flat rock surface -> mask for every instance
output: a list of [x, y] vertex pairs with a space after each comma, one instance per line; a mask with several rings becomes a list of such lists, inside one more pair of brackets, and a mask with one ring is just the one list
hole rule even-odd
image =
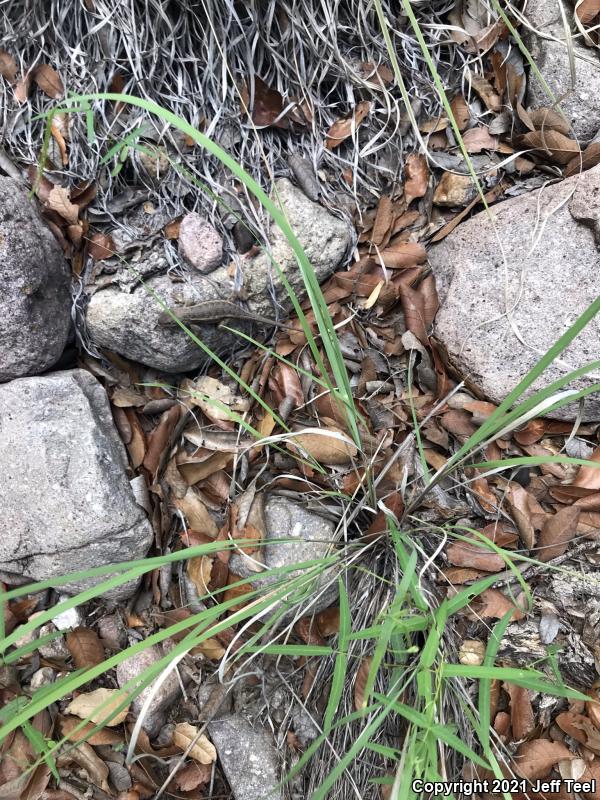
[[56, 363], [66, 344], [71, 318], [70, 269], [56, 240], [41, 218], [33, 201], [28, 198], [26, 192], [11, 178], [0, 176], [0, 382], [45, 371]]
[[[441, 305], [435, 321], [434, 333], [447, 352], [451, 365], [492, 401], [501, 402], [547, 350], [600, 294], [600, 257], [597, 245], [600, 229], [600, 166], [581, 175], [498, 204], [491, 209], [498, 235], [485, 211], [463, 223], [443, 241], [430, 250], [429, 258], [436, 280]], [[534, 384], [534, 388], [541, 388], [597, 358], [600, 320], [596, 317]], [[585, 419], [600, 420], [600, 398], [594, 394], [585, 401]], [[571, 405], [550, 415], [556, 418], [571, 419], [576, 416], [578, 406]], [[581, 389], [599, 380], [596, 376], [577, 379], [568, 388]]]
[[[177, 373], [198, 368], [208, 357], [180, 328], [160, 325], [158, 320], [163, 309], [154, 297], [153, 292], [171, 307], [219, 299], [226, 299], [233, 295], [233, 285], [229, 267], [220, 266], [205, 278], [195, 270], [184, 277], [184, 281], [174, 282], [168, 275], [162, 274], [145, 278], [146, 289], [141, 285], [123, 288], [117, 284], [100, 289], [91, 296], [86, 315], [87, 328], [93, 342], [131, 359], [166, 372]], [[347, 254], [353, 240], [352, 228], [349, 223], [330, 214], [320, 205], [310, 200], [286, 178], [276, 181], [277, 192], [292, 226], [312, 265], [318, 280], [322, 282], [332, 274]], [[269, 317], [275, 317], [271, 294], [273, 288], [280, 304], [288, 311], [291, 307], [285, 288], [269, 256], [264, 251], [253, 258], [241, 261], [247, 310]], [[271, 231], [272, 255], [299, 297], [305, 297], [304, 285], [295, 257], [280, 230], [273, 223]], [[210, 323], [197, 326], [200, 337], [209, 348], [219, 354], [229, 352], [241, 343], [239, 337], [217, 328], [217, 324]], [[235, 327], [260, 336], [265, 325], [250, 326], [236, 320]], [[152, 256], [148, 255], [135, 265], [135, 269], [144, 274], [143, 262]]]
[[[267, 534], [266, 543], [258, 554], [246, 555], [237, 552], [230, 559], [230, 570], [244, 578], [262, 570], [262, 564], [268, 569], [285, 567], [326, 557], [330, 554], [334, 533], [333, 523], [319, 515], [283, 497], [271, 496], [265, 503], [265, 517]], [[317, 612], [329, 606], [337, 597], [337, 586], [330, 569], [320, 576], [315, 587], [309, 590], [310, 599], [314, 599], [318, 592], [323, 592], [310, 607], [309, 612]], [[253, 586], [267, 585], [283, 580], [289, 580], [302, 574], [304, 570], [293, 570], [284, 577], [279, 575], [256, 579], [252, 582]], [[295, 538], [293, 543], [276, 543], [274, 539]], [[333, 586], [324, 587], [333, 580]]]
[[[157, 735], [165, 721], [170, 708], [181, 695], [181, 686], [176, 669], [172, 670], [160, 685], [150, 703], [148, 711], [145, 715], [142, 726], [151, 738]], [[165, 653], [159, 646], [152, 646], [132, 656], [119, 664], [116, 670], [117, 681], [120, 687], [139, 676], [147, 669], [164, 657]], [[151, 694], [156, 683], [156, 678], [134, 699], [131, 707], [134, 714], [138, 716], [144, 704]]]
[[[95, 378], [83, 370], [72, 370], [41, 377], [17, 379], [0, 387], [0, 460], [2, 512], [0, 516], [0, 571], [22, 578], [42, 580], [72, 572], [143, 557], [151, 541], [152, 531], [144, 512], [136, 503], [127, 477], [125, 452], [114, 425], [105, 391]], [[74, 581], [62, 589], [73, 593], [97, 581]], [[127, 586], [112, 592], [112, 598], [127, 595]]]
[[[571, 123], [576, 137], [586, 142], [593, 138], [600, 127], [600, 106], [596, 100], [600, 91], [600, 60], [596, 49], [582, 45], [575, 40], [572, 44], [575, 67], [575, 83], [572, 88], [569, 55], [559, 4], [545, 0], [529, 0], [523, 13], [535, 30], [527, 33], [524, 38], [536, 65], [549, 87], [560, 102], [560, 108]], [[527, 102], [532, 108], [551, 107], [552, 101], [535, 75], [530, 70], [528, 82]], [[571, 19], [573, 12], [571, 6], [566, 6], [567, 20]]]
[[276, 787], [280, 780], [277, 751], [271, 734], [257, 724], [252, 726], [244, 716], [231, 714], [211, 721], [208, 726], [208, 733], [217, 751], [219, 760], [236, 800], [280, 800], [282, 796], [281, 790]]

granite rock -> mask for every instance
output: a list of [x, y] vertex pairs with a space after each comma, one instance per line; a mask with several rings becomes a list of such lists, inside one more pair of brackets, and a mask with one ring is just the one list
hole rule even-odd
[[[77, 571], [144, 557], [152, 538], [152, 530], [143, 510], [136, 503], [129, 484], [125, 451], [114, 425], [106, 393], [98, 381], [84, 370], [71, 370], [46, 376], [16, 379], [0, 387], [0, 495], [2, 510], [0, 517], [0, 571], [8, 581], [43, 580]], [[60, 589], [72, 594], [105, 578], [72, 581]], [[127, 596], [136, 585], [131, 583], [111, 591], [107, 596], [117, 598]]]
[[50, 368], [58, 361], [67, 341], [71, 320], [70, 270], [59, 245], [39, 214], [34, 201], [29, 199], [25, 191], [10, 177], [0, 177], [0, 381], [41, 373]]
[[[501, 402], [550, 347], [600, 294], [600, 169], [599, 165], [584, 174], [500, 203], [490, 208], [498, 234], [485, 211], [463, 223], [443, 241], [431, 248], [429, 256], [438, 289], [440, 307], [435, 321], [434, 334], [446, 352], [451, 366], [479, 392], [494, 402]], [[598, 358], [599, 317], [593, 320], [533, 385], [535, 390]], [[592, 394], [585, 400], [584, 419], [600, 420], [600, 396]], [[599, 376], [592, 373], [575, 381], [567, 387], [579, 390], [599, 381]], [[577, 413], [577, 405], [570, 405], [549, 415], [555, 418], [574, 419]]]

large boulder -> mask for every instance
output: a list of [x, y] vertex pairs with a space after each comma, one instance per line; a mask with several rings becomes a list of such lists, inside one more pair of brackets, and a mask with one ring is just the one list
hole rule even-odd
[[71, 299], [69, 267], [57, 242], [40, 217], [35, 204], [12, 178], [0, 175], [0, 381], [41, 373], [54, 365], [64, 349], [69, 331]]
[[[208, 357], [180, 328], [159, 325], [159, 317], [163, 310], [154, 295], [170, 306], [226, 299], [233, 294], [234, 288], [229, 268], [222, 266], [203, 277], [194, 270], [176, 283], [164, 274], [146, 277], [143, 285], [124, 288], [117, 283], [98, 290], [91, 296], [86, 315], [87, 329], [94, 343], [152, 367], [168, 372], [176, 373], [198, 368]], [[281, 202], [290, 222], [314, 269], [318, 281], [322, 282], [330, 276], [346, 256], [353, 240], [352, 228], [349, 223], [333, 216], [318, 204], [310, 200], [287, 179], [280, 179], [276, 184], [276, 195]], [[270, 258], [266, 251], [241, 262], [247, 310], [265, 316], [274, 317], [271, 289], [285, 310], [291, 310], [291, 303], [272, 258], [277, 264], [299, 297], [305, 296], [303, 280], [294, 255], [282, 232], [273, 223], [270, 236]], [[240, 342], [239, 338], [220, 329], [213, 323], [198, 326], [200, 338], [212, 350], [219, 354], [227, 351]], [[135, 263], [136, 272], [146, 272], [141, 264]], [[249, 328], [236, 321], [236, 327]], [[151, 253], [145, 261], [156, 255]]]
[[[583, 141], [592, 140], [600, 127], [600, 106], [597, 100], [600, 90], [600, 61], [596, 49], [579, 44], [577, 39], [571, 43], [575, 67], [575, 82], [572, 88], [569, 54], [559, 3], [548, 0], [528, 0], [524, 14], [533, 30], [525, 34], [525, 42], [541, 75], [559, 101], [561, 110], [572, 125], [574, 134]], [[552, 106], [552, 102], [535, 74], [530, 69], [527, 98], [528, 104], [535, 108]], [[567, 6], [568, 22], [572, 18], [573, 10]]]
[[[430, 250], [430, 262], [437, 283], [441, 306], [435, 321], [434, 333], [446, 352], [451, 366], [485, 396], [495, 402], [501, 402], [549, 348], [600, 293], [600, 169], [600, 165], [584, 174], [498, 204], [490, 209], [493, 222], [485, 211], [475, 215]], [[598, 320], [593, 320], [533, 386], [537, 389], [598, 358]], [[585, 401], [585, 419], [600, 420], [600, 395], [591, 395]], [[578, 407], [572, 405], [551, 414], [555, 418], [575, 418]], [[580, 378], [568, 387], [580, 389], [599, 381], [597, 375]]]
[[[17, 379], [0, 386], [0, 463], [2, 510], [0, 517], [0, 572], [7, 581], [43, 580], [73, 572], [144, 557], [152, 538], [152, 530], [143, 510], [136, 502], [128, 480], [125, 452], [114, 425], [105, 391], [95, 378], [83, 370], [71, 370], [46, 376]], [[74, 593], [102, 579], [89, 582], [78, 580], [65, 585], [62, 590]], [[110, 597], [122, 597], [132, 590], [132, 583], [112, 592]]]

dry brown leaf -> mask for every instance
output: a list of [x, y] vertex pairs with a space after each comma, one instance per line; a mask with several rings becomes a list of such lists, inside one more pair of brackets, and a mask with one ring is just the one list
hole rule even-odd
[[459, 409], [449, 409], [441, 418], [441, 424], [449, 432], [458, 437], [469, 437], [478, 429], [473, 422], [471, 414], [466, 411]]
[[442, 569], [437, 578], [439, 583], [448, 583], [452, 585], [461, 585], [468, 582], [472, 582], [477, 580], [480, 578], [488, 575], [488, 573], [470, 568], [459, 568], [452, 567]]
[[195, 656], [201, 654], [210, 660], [219, 661], [225, 653], [225, 649], [221, 643], [215, 638], [209, 638], [193, 648], [190, 653]]
[[360, 124], [370, 112], [371, 104], [369, 101], [360, 101], [357, 105], [352, 116], [335, 121], [327, 132], [325, 146], [328, 149], [334, 149], [337, 147], [357, 129]]
[[568, 544], [577, 532], [577, 527], [581, 510], [577, 505], [563, 507], [554, 515], [547, 518], [542, 527], [536, 548], [536, 556], [541, 562], [546, 562], [561, 555], [566, 551]]
[[514, 521], [518, 528], [525, 546], [530, 550], [534, 548], [535, 544], [535, 534], [536, 530], [539, 526], [538, 520], [539, 516], [545, 517], [545, 512], [536, 499], [519, 484], [515, 482], [510, 482], [506, 494], [506, 498], [511, 510]]
[[[375, 538], [382, 534], [387, 533], [389, 529], [388, 520], [391, 515], [380, 508], [364, 535], [365, 539]], [[386, 507], [392, 515], [399, 519], [404, 510], [404, 502], [402, 496], [399, 492], [395, 492], [384, 498], [384, 503]]]
[[444, 207], [452, 207], [465, 205], [472, 201], [477, 195], [477, 190], [472, 181], [470, 176], [448, 172], [444, 172], [436, 188], [433, 198], [434, 204]]
[[87, 741], [91, 746], [123, 744], [124, 739], [123, 735], [116, 731], [105, 728], [94, 733], [89, 733], [94, 729], [95, 725], [91, 723], [86, 723], [82, 725], [81, 719], [73, 716], [69, 716], [60, 718], [60, 729], [63, 736], [73, 742]]
[[70, 225], [75, 225], [78, 223], [79, 207], [70, 200], [69, 190], [61, 186], [54, 186], [50, 192], [47, 200], [45, 204], [47, 208], [56, 212]]
[[385, 241], [389, 239], [394, 219], [394, 208], [391, 197], [387, 195], [380, 196], [374, 224], [370, 237], [371, 243], [377, 247], [382, 247]]
[[446, 555], [449, 562], [455, 566], [463, 567], [467, 567], [478, 570], [483, 570], [487, 572], [497, 572], [503, 570], [506, 566], [503, 558], [491, 549], [483, 545], [471, 544], [461, 541], [457, 541], [449, 545], [446, 550]]
[[464, 665], [477, 666], [481, 665], [484, 660], [486, 649], [485, 643], [479, 640], [465, 640], [460, 644], [459, 655], [459, 662]]
[[315, 620], [318, 632], [321, 636], [326, 638], [335, 634], [339, 631], [340, 612], [339, 607], [335, 607], [326, 609], [320, 612], [315, 616]]
[[600, 4], [599, 0], [581, 0], [581, 2], [577, 2], [576, 5], [575, 12], [581, 24], [585, 26], [589, 24], [594, 18], [600, 14]]
[[544, 130], [542, 131], [532, 131], [525, 134], [521, 137], [521, 144], [526, 148], [543, 152], [554, 162], [560, 165], [566, 165], [576, 156], [580, 153], [580, 148], [578, 142], [565, 136], [561, 132], [550, 130]]
[[27, 102], [27, 101], [33, 80], [33, 75], [31, 70], [29, 70], [15, 83], [14, 92], [15, 100], [20, 104]]
[[529, 118], [535, 129], [540, 130], [552, 130], [557, 131], [565, 136], [569, 134], [570, 130], [570, 124], [563, 115], [556, 111], [549, 108], [540, 108], [528, 112]]
[[0, 49], [0, 74], [11, 83], [15, 82], [18, 69], [15, 59], [6, 51]]
[[185, 751], [193, 741], [194, 743], [189, 752], [189, 756], [200, 763], [207, 765], [213, 763], [217, 757], [216, 749], [212, 743], [204, 734], [198, 735], [198, 729], [188, 723], [180, 723], [175, 726], [173, 734], [173, 743]]
[[104, 724], [110, 727], [115, 727], [125, 720], [129, 709], [129, 703], [110, 720], [105, 722], [110, 713], [121, 704], [126, 697], [125, 693], [118, 689], [99, 688], [91, 692], [78, 695], [65, 709], [65, 713], [74, 715], [97, 724]]
[[203, 788], [210, 780], [212, 773], [212, 767], [208, 764], [202, 764], [195, 762], [191, 762], [175, 774], [174, 781], [180, 791], [190, 791]]
[[210, 582], [213, 563], [213, 559], [208, 556], [204, 555], [189, 559], [187, 563], [187, 570], [189, 578], [192, 580], [200, 597], [202, 597], [208, 593], [208, 589]]
[[429, 170], [426, 157], [422, 154], [418, 153], [412, 153], [407, 156], [404, 172], [404, 197], [408, 206], [413, 200], [424, 196], [427, 191], [429, 180]]
[[224, 469], [233, 461], [233, 454], [226, 452], [215, 452], [212, 456], [201, 462], [190, 461], [178, 463], [177, 466], [179, 472], [190, 487], [201, 481], [206, 479]]
[[534, 419], [529, 421], [523, 429], [514, 433], [514, 437], [517, 442], [522, 445], [529, 445], [535, 443], [541, 439], [545, 432], [545, 421], [542, 419]]
[[107, 765], [99, 757], [91, 746], [84, 742], [61, 753], [57, 759], [57, 764], [59, 768], [74, 763], [80, 767], [86, 772], [90, 782], [97, 786], [105, 792], [110, 794], [110, 788], [108, 783], [109, 771]]
[[434, 276], [429, 274], [416, 288], [412, 288], [407, 282], [402, 282], [400, 298], [407, 328], [424, 344], [428, 344], [428, 338], [429, 328], [437, 312], [439, 305]]
[[460, 131], [464, 131], [470, 120], [470, 112], [468, 104], [462, 95], [455, 95], [450, 104], [455, 120]]
[[518, 775], [531, 781], [540, 778], [546, 777], [554, 766], [562, 759], [571, 759], [576, 757], [564, 744], [542, 739], [522, 743], [517, 750], [514, 760], [515, 770]]
[[289, 128], [289, 121], [286, 114], [281, 118], [284, 107], [284, 100], [279, 91], [270, 87], [260, 78], [255, 75], [254, 82], [254, 93], [253, 102], [250, 109], [250, 98], [248, 86], [245, 82], [241, 91], [241, 100], [242, 110], [245, 115], [249, 111], [253, 122], [258, 126], [273, 126], [284, 129]]
[[38, 87], [48, 96], [53, 99], [60, 99], [64, 93], [64, 85], [58, 73], [50, 66], [46, 64], [41, 64], [33, 71], [33, 79]]
[[172, 501], [176, 508], [183, 512], [190, 527], [196, 531], [204, 534], [213, 539], [217, 536], [218, 530], [216, 523], [210, 514], [206, 506], [194, 490], [190, 486], [183, 498], [172, 497]]
[[528, 690], [510, 683], [504, 683], [504, 688], [507, 692], [510, 698], [511, 722], [512, 731], [514, 740], [519, 741], [524, 739], [530, 735], [534, 730], [536, 726], [535, 718]]
[[586, 466], [581, 466], [578, 471], [576, 476], [573, 482], [573, 486], [596, 490], [600, 490], [600, 446], [596, 447], [589, 460], [593, 462], [598, 463], [598, 467]]
[[366, 685], [372, 662], [372, 657], [366, 657], [362, 659], [357, 671], [354, 684], [354, 704], [355, 710], [359, 711], [365, 708], [368, 703], [368, 699], [365, 695]]
[[[473, 603], [477, 615], [483, 618], [496, 618], [501, 619], [508, 611], [513, 610], [511, 621], [516, 621], [524, 618], [525, 612], [510, 599], [500, 591], [495, 589], [487, 589], [479, 595]], [[519, 605], [523, 602], [521, 597], [517, 598]]]
[[131, 431], [131, 439], [126, 444], [132, 467], [136, 470], [143, 462], [146, 450], [146, 439], [145, 434], [138, 417], [133, 408], [126, 408], [124, 412]]
[[358, 451], [353, 442], [338, 429], [331, 428], [329, 429], [321, 429], [309, 430], [294, 437], [287, 442], [287, 448], [293, 452], [299, 452], [300, 448], [320, 463], [328, 465], [341, 465], [349, 463], [356, 457]]
[[427, 258], [427, 252], [425, 248], [422, 244], [414, 242], [398, 242], [387, 247], [381, 252], [382, 260], [387, 268], [396, 269], [412, 267], [425, 262]]
[[66, 644], [75, 665], [77, 669], [93, 667], [103, 662], [105, 657], [104, 650], [97, 633], [93, 630], [80, 626], [69, 632], [66, 637]]
[[93, 260], [104, 260], [109, 258], [115, 254], [115, 246], [112, 238], [108, 235], [97, 232], [90, 237], [88, 248], [88, 253]]
[[498, 146], [498, 138], [490, 135], [487, 126], [479, 126], [468, 130], [463, 133], [463, 139], [467, 152], [472, 153], [479, 153], [485, 150], [495, 151]]
[[600, 755], [600, 731], [593, 723], [588, 716], [575, 712], [571, 710], [560, 714], [556, 717], [555, 722], [563, 731], [597, 755]]
[[151, 433], [148, 439], [148, 447], [143, 461], [143, 465], [151, 475], [155, 474], [160, 462], [163, 452], [180, 417], [180, 406], [176, 405], [164, 412], [161, 416], [158, 425]]
[[488, 80], [472, 71], [468, 71], [468, 75], [472, 88], [484, 103], [489, 110], [496, 113], [500, 111], [502, 107], [502, 101], [500, 95], [497, 93]]
[[591, 142], [586, 148], [580, 156], [578, 155], [568, 162], [565, 172], [565, 177], [569, 177], [596, 166], [600, 161], [600, 142]]

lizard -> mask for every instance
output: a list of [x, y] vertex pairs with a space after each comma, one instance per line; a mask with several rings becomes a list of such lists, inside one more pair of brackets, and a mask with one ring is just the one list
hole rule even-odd
[[164, 325], [176, 325], [178, 320], [186, 324], [219, 323], [224, 323], [228, 320], [236, 320], [262, 323], [271, 326], [292, 330], [291, 326], [283, 324], [273, 318], [256, 314], [241, 307], [231, 301], [215, 299], [201, 302], [193, 305], [183, 306], [172, 309], [170, 313], [164, 312], [159, 316], [159, 324]]

